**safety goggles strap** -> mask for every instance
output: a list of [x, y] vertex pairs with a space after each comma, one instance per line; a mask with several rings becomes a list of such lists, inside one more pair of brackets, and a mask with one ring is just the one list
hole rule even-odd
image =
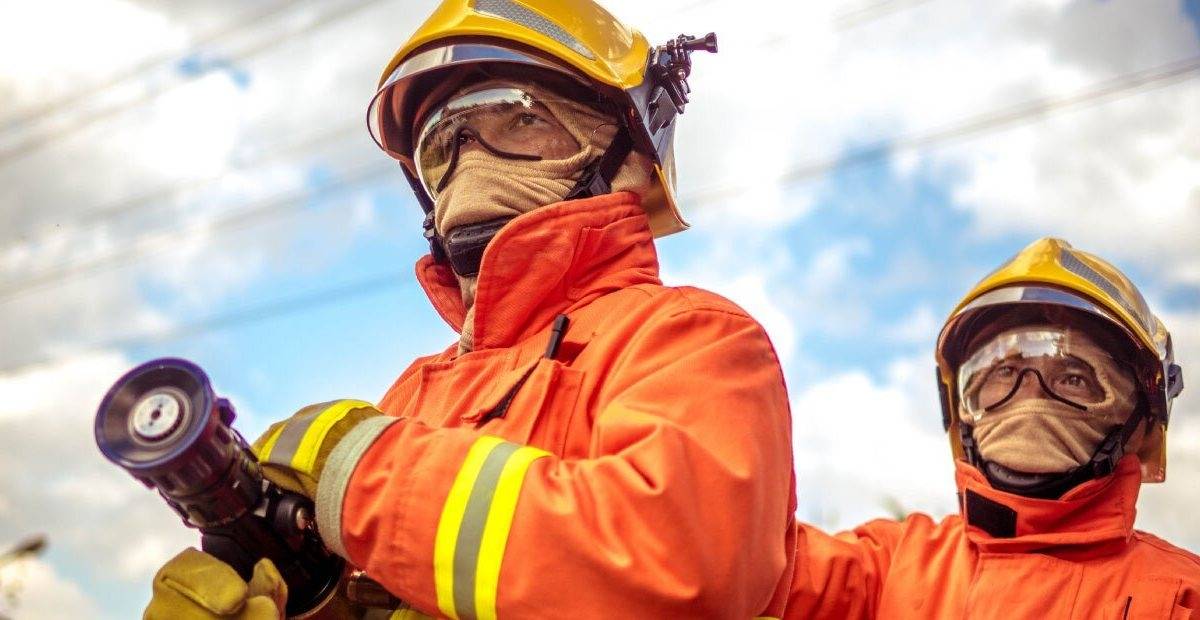
[[579, 180], [564, 199], [568, 200], [587, 198], [611, 193], [611, 184], [621, 166], [632, 150], [633, 143], [628, 131], [622, 127], [616, 134], [608, 148], [603, 155], [585, 168]]
[[1113, 430], [1105, 439], [1089, 461], [1088, 467], [1093, 479], [1108, 475], [1115, 471], [1118, 463], [1124, 456], [1126, 445], [1136, 430], [1139, 424], [1150, 420], [1148, 405], [1143, 394], [1139, 391], [1138, 403], [1134, 411], [1121, 426]]

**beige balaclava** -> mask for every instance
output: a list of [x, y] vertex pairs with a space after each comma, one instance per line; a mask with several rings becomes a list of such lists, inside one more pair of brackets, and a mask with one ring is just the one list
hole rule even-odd
[[[982, 458], [1019, 472], [1042, 474], [1061, 473], [1088, 462], [1109, 432], [1116, 426], [1123, 424], [1134, 411], [1137, 400], [1135, 383], [1129, 373], [1115, 363], [1109, 355], [1082, 331], [1069, 327], [1066, 332], [1071, 354], [1083, 360], [1093, 368], [1104, 392], [1104, 400], [1082, 411], [1051, 398], [1047, 395], [1008, 403], [996, 411], [988, 412], [976, 422], [960, 405], [960, 421], [974, 426], [973, 435]], [[1145, 430], [1140, 425], [1125, 447], [1127, 455], [1136, 452]], [[1018, 330], [1008, 330], [995, 338], [1001, 338]], [[1031, 376], [1026, 376], [1023, 381], [1037, 381]], [[980, 388], [968, 385], [967, 390]]]
[[[579, 152], [564, 159], [528, 161], [506, 159], [482, 150], [473, 150], [462, 154], [447, 186], [437, 196], [434, 207], [434, 220], [437, 231], [444, 236], [456, 227], [520, 214], [563, 200], [576, 183], [585, 167], [601, 156], [616, 134], [617, 126], [614, 119], [582, 103], [568, 101], [532, 82], [496, 80], [460, 89], [451, 98], [487, 88], [514, 87], [525, 91], [543, 104], [582, 146]], [[625, 161], [612, 182], [612, 191], [632, 191], [643, 196], [652, 186], [653, 164], [647, 156], [634, 150]], [[457, 276], [467, 312], [460, 337], [459, 354], [471, 351], [473, 346], [474, 301], [477, 276]]]

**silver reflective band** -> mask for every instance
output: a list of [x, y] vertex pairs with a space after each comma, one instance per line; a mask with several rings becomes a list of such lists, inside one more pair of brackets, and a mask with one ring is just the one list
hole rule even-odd
[[475, 8], [478, 12], [513, 22], [531, 29], [551, 38], [590, 60], [594, 60], [594, 55], [586, 47], [557, 24], [534, 12], [509, 0], [476, 0]]
[[327, 459], [325, 467], [319, 480], [315, 501], [317, 526], [327, 547], [335, 553], [343, 557], [348, 555], [341, 537], [341, 526], [342, 506], [351, 476], [362, 457], [380, 435], [400, 419], [387, 414], [366, 419], [355, 426], [338, 443]]
[[1144, 300], [1129, 300], [1109, 281], [1084, 262], [1074, 253], [1069, 250], [1064, 250], [1061, 255], [1061, 261], [1064, 268], [1104, 291], [1108, 296], [1114, 300], [1133, 317], [1146, 332], [1153, 334], [1155, 329], [1148, 317], [1148, 309], [1143, 310], [1135, 306], [1135, 302], [1141, 302], [1140, 307], [1145, 308]]

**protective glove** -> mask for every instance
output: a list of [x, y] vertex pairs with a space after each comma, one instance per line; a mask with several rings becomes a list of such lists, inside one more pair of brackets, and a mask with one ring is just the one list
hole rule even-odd
[[283, 620], [287, 596], [287, 586], [277, 569], [268, 559], [262, 559], [255, 566], [250, 583], [243, 581], [233, 568], [213, 556], [189, 547], [173, 558], [157, 572], [153, 582], [153, 596], [144, 613], [143, 620], [201, 620], [224, 619], [247, 620]]
[[367, 402], [352, 400], [338, 400], [305, 407], [286, 420], [271, 425], [266, 432], [253, 443], [252, 448], [262, 465], [264, 476], [279, 486], [310, 498], [315, 498], [320, 475], [330, 454], [339, 441], [356, 425], [366, 419], [384, 414]]

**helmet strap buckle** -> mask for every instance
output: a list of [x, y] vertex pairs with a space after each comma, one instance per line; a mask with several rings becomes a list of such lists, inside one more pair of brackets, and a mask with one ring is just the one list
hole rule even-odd
[[603, 155], [592, 162], [584, 169], [578, 181], [565, 197], [565, 201], [599, 196], [612, 192], [611, 185], [620, 168], [632, 150], [633, 144], [628, 132], [622, 127], [616, 134]]

